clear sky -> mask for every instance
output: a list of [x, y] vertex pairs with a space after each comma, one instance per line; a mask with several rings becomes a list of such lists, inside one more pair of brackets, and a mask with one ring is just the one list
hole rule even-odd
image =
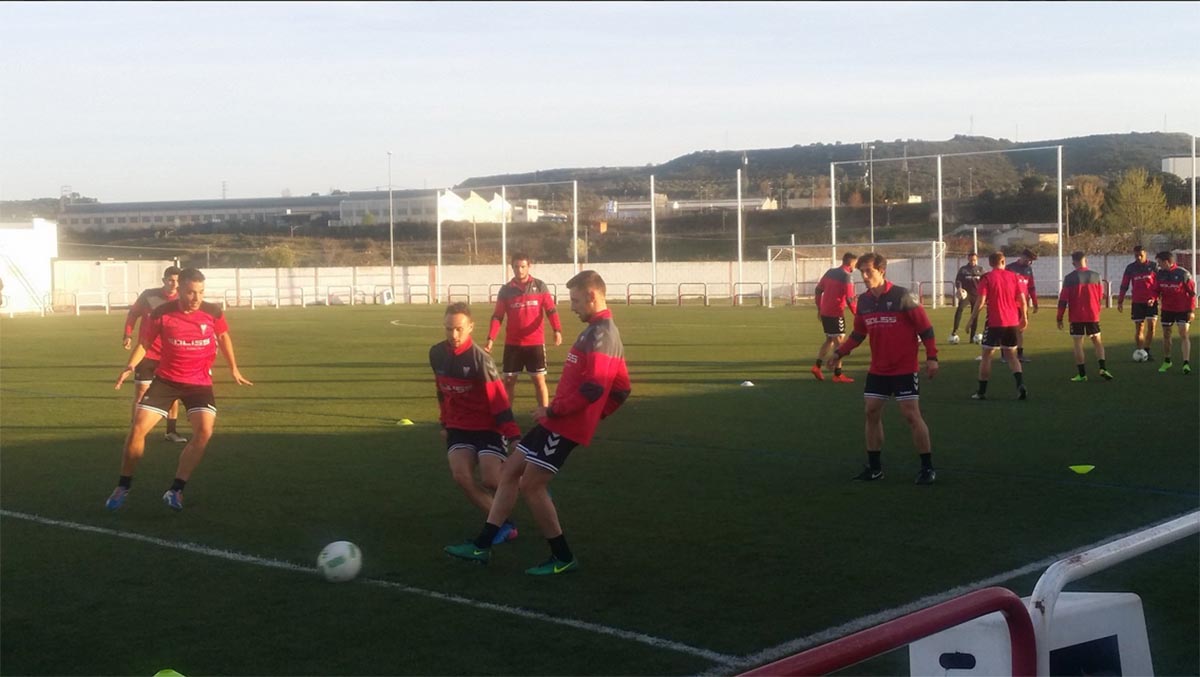
[[389, 149], [396, 188], [449, 186], [472, 176], [555, 168], [657, 164], [696, 150], [756, 148], [897, 138], [946, 139], [959, 132], [1025, 141], [1131, 131], [1200, 131], [1200, 2], [712, 3], [2, 3], [0, 7], [0, 200], [57, 196], [62, 185], [105, 202], [222, 197], [259, 197], [387, 187]]

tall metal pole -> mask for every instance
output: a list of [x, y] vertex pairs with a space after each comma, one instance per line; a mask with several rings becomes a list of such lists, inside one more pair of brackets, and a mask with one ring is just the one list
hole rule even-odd
[[389, 260], [390, 280], [390, 288], [394, 300], [396, 293], [394, 253], [394, 207], [392, 189], [392, 173], [391, 164], [392, 152], [387, 150], [388, 166], [388, 190], [389, 212], [389, 248], [390, 256]]
[[575, 274], [579, 274], [578, 247], [578, 228], [579, 224], [578, 213], [578, 181], [573, 179], [573, 237], [572, 246], [574, 270]]
[[[742, 171], [739, 167], [736, 172], [737, 190], [737, 244], [738, 248], [737, 255], [738, 268], [737, 281], [739, 288], [743, 281], [743, 219], [742, 196]], [[735, 299], [738, 291], [734, 291]]]
[[507, 209], [506, 186], [501, 186], [501, 197], [502, 201], [501, 210], [502, 242], [502, 261], [501, 259], [502, 274], [500, 280], [503, 284], [507, 279], [508, 274], [507, 269], [508, 264], [506, 235], [507, 225]]
[[1057, 221], [1058, 243], [1058, 291], [1061, 295], [1064, 272], [1063, 255], [1063, 172], [1062, 154], [1063, 147], [1060, 145], [1056, 147], [1057, 165]]
[[874, 229], [875, 216], [873, 204], [874, 185], [873, 162], [873, 157], [874, 145], [868, 147], [869, 152], [868, 175], [869, 206], [870, 212], [870, 240], [873, 250], [875, 242]]
[[655, 189], [655, 182], [654, 175], [650, 175], [650, 216], [651, 244], [652, 270], [652, 290], [651, 295], [652, 305], [656, 305], [657, 291], [657, 266], [656, 243], [656, 212]]
[[831, 267], [836, 266], [837, 255], [836, 200], [835, 165], [831, 161], [830, 166], [830, 190], [831, 224]]
[[1197, 137], [1193, 134], [1192, 147], [1192, 161], [1191, 165], [1192, 171], [1192, 256], [1191, 266], [1193, 274], [1196, 274], [1197, 262]]
[[[937, 180], [938, 224], [938, 244], [934, 247], [940, 247], [943, 240], [943, 221], [944, 217], [943, 202], [943, 178], [942, 157], [940, 154], [937, 158]], [[940, 270], [942, 264], [935, 250], [931, 270], [934, 288], [931, 295], [934, 309], [939, 307], [941, 280], [943, 274]]]

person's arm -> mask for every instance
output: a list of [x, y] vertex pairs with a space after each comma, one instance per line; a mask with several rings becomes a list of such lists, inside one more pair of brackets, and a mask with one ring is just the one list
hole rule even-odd
[[853, 314], [857, 315], [857, 298], [855, 294], [853, 279], [848, 279], [845, 284], [844, 292], [846, 301], [852, 313]]
[[917, 331], [917, 335], [924, 347], [926, 355], [926, 370], [927, 376], [931, 381], [939, 371], [938, 353], [933, 327], [924, 308], [917, 303], [913, 308], [907, 311], [911, 321]]
[[129, 350], [133, 343], [133, 332], [138, 317], [143, 315], [142, 300], [140, 296], [129, 309], [125, 318], [123, 334], [123, 348]]
[[814, 299], [817, 310], [817, 313], [820, 318], [821, 315], [821, 301], [824, 291], [823, 287], [824, 277], [817, 283], [814, 294]]
[[987, 299], [986, 288], [980, 283], [977, 287], [977, 295], [978, 301], [972, 313], [968, 323], [968, 328], [972, 325], [977, 325], [978, 318], [987, 305]]
[[488, 400], [489, 410], [492, 415], [494, 428], [507, 440], [520, 437], [520, 430], [515, 421], [507, 391], [495, 367], [490, 358], [485, 358], [487, 363], [482, 366], [485, 393]]
[[235, 383], [242, 385], [253, 385], [253, 383], [244, 377], [238, 368], [234, 352], [233, 343], [228, 331], [218, 334], [217, 338], [218, 346], [228, 365]]
[[484, 351], [490, 354], [493, 347], [494, 340], [498, 334], [505, 315], [505, 304], [501, 295], [503, 290], [498, 294], [495, 308], [490, 323], [486, 343], [484, 347]]
[[855, 314], [854, 328], [850, 335], [834, 352], [826, 361], [827, 368], [835, 368], [837, 360], [847, 357], [867, 336], [867, 329], [865, 319], [861, 315]]
[[553, 294], [547, 290], [544, 295], [543, 300], [543, 306], [546, 316], [550, 323], [554, 333], [554, 346], [561, 346], [562, 342], [562, 330], [561, 319], [557, 310]]
[[605, 418], [612, 414], [625, 403], [631, 393], [631, 383], [626, 363], [621, 360], [614, 376], [608, 399], [602, 412], [601, 419]]
[[129, 360], [117, 379], [114, 389], [119, 390], [122, 385], [128, 378], [134, 374], [135, 367], [144, 357], [149, 343], [140, 340], [130, 355]]
[[1036, 292], [1035, 281], [1033, 276], [1032, 267], [1030, 269], [1030, 274], [1028, 278], [1028, 295], [1033, 308], [1034, 313], [1037, 313], [1039, 308], [1037, 293]]
[[1059, 297], [1057, 314], [1056, 319], [1057, 329], [1062, 330], [1063, 328], [1063, 318], [1069, 304], [1069, 291], [1070, 287], [1064, 285]]
[[1132, 276], [1127, 270], [1123, 276], [1121, 281], [1117, 303], [1118, 312], [1123, 312], [1123, 302], [1126, 294], [1129, 289], [1132, 282]]

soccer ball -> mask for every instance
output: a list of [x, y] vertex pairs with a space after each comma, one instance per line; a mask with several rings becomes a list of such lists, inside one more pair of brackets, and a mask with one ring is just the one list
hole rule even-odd
[[982, 333], [976, 333], [972, 339], [972, 342], [977, 344], [981, 344], [982, 343], [983, 335]]
[[955, 345], [959, 344], [960, 340], [957, 334], [953, 334], [949, 337], [948, 341], [950, 344]]
[[362, 561], [361, 550], [354, 544], [348, 541], [337, 541], [329, 544], [322, 549], [317, 559], [317, 568], [329, 582], [345, 582], [354, 579], [361, 569]]
[[1138, 349], [1133, 352], [1132, 356], [1133, 362], [1146, 362], [1149, 355], [1147, 351], [1143, 349]]

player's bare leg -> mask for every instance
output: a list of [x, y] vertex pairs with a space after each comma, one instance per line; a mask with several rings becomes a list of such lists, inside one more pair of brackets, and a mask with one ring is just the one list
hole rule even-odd
[[550, 402], [548, 389], [545, 373], [532, 373], [531, 376], [537, 400], [540, 406], [544, 407], [548, 407]]
[[918, 454], [927, 454], [931, 452], [931, 440], [929, 430], [921, 414], [919, 407], [919, 400], [901, 400], [897, 402], [900, 410], [911, 430], [913, 444]]
[[1144, 331], [1144, 337], [1142, 347], [1149, 352], [1153, 346], [1155, 334], [1155, 328], [1158, 323], [1156, 318], [1147, 318], [1144, 322], [1145, 326]]
[[1145, 349], [1148, 344], [1146, 334], [1147, 334], [1145, 326], [1146, 322], [1145, 320], [1142, 321], [1134, 322], [1135, 346], [1138, 349]]
[[519, 378], [519, 374], [511, 374], [505, 373], [503, 376], [503, 381], [508, 397], [510, 405], [515, 401], [515, 389]]
[[1085, 359], [1083, 345], [1083, 336], [1072, 336], [1073, 349], [1073, 353], [1076, 365], [1084, 365]]
[[149, 388], [150, 383], [135, 382], [135, 393], [131, 408], [131, 423], [136, 420], [138, 412], [137, 406]]
[[865, 437], [867, 449], [871, 451], [881, 451], [884, 443], [884, 429], [882, 421], [882, 412], [886, 400], [879, 398], [864, 398], [865, 404]]
[[519, 484], [521, 493], [541, 532], [545, 538], [550, 539], [561, 536], [563, 532], [559, 520], [556, 508], [548, 492], [548, 485], [555, 475], [541, 467], [529, 465], [523, 474]]
[[133, 420], [123, 448], [121, 475], [126, 476], [132, 476], [137, 466], [144, 454], [146, 436], [162, 418], [161, 414], [145, 409], [139, 409], [135, 411]]
[[[827, 335], [825, 340], [819, 349], [816, 363], [810, 370], [813, 375], [819, 380], [824, 380], [824, 376], [820, 367], [824, 364], [826, 355], [832, 350], [836, 350], [845, 335], [829, 336]], [[835, 369], [840, 369], [841, 364], [839, 359]]]
[[1189, 334], [1190, 324], [1185, 322], [1178, 325], [1181, 342], [1181, 355], [1185, 364], [1189, 362], [1190, 358], [1190, 336]]
[[1165, 372], [1170, 368], [1172, 361], [1172, 326], [1164, 324], [1162, 334], [1163, 360], [1163, 364], [1160, 368], [1159, 372]]
[[[491, 509], [492, 495], [475, 480], [475, 467], [479, 466], [486, 485], [489, 473], [483, 472], [484, 460], [485, 456], [478, 457], [475, 451], [465, 448], [456, 448], [448, 453], [448, 462], [452, 477], [468, 500], [486, 515]], [[496, 468], [491, 471], [492, 489], [494, 490], [498, 470], [500, 465], [497, 461]]]
[[215, 414], [208, 411], [195, 411], [188, 414], [188, 419], [193, 432], [192, 437], [181, 451], [176, 473], [176, 478], [183, 481], [187, 481], [204, 456], [206, 448], [212, 436], [215, 422]]
[[527, 466], [524, 452], [517, 448], [509, 456], [502, 465], [498, 484], [492, 499], [492, 504], [487, 517], [487, 523], [498, 526], [502, 525], [510, 516], [515, 506], [518, 497], [521, 478]]

